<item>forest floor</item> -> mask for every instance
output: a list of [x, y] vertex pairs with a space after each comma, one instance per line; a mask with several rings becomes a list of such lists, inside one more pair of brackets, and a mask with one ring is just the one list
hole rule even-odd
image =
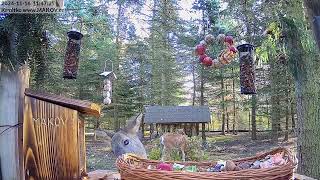
[[[234, 135], [228, 134], [224, 136], [217, 133], [207, 133], [207, 137], [208, 147], [206, 151], [209, 153], [209, 160], [215, 161], [219, 160], [236, 159], [246, 157], [254, 156], [259, 153], [268, 151], [277, 147], [284, 147], [290, 149], [295, 154], [296, 138], [291, 136], [288, 141], [284, 142], [281, 138], [278, 143], [273, 143], [267, 133], [258, 133], [258, 140], [252, 141], [249, 133], [241, 133]], [[91, 139], [86, 139], [87, 157], [87, 170], [88, 172], [100, 169], [116, 171], [115, 161], [116, 159], [111, 150], [110, 140], [100, 140], [94, 141]], [[148, 153], [151, 147], [149, 139], [142, 142], [145, 146]]]

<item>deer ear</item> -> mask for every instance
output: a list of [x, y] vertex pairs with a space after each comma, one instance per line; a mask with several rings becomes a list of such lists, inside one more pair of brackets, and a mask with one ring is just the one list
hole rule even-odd
[[133, 118], [134, 119], [130, 118], [126, 127], [125, 126], [125, 131], [128, 133], [133, 134], [137, 134], [139, 130], [140, 125], [142, 120], [142, 114], [143, 113], [139, 114], [138, 115], [133, 117]]

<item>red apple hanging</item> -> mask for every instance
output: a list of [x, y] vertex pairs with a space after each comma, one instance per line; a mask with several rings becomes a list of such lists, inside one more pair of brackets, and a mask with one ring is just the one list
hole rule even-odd
[[206, 66], [208, 66], [206, 67], [212, 66], [213, 63], [212, 58], [208, 57], [205, 57], [202, 63]]
[[199, 57], [199, 62], [202, 63], [203, 63], [204, 59], [208, 56], [205, 54], [201, 55]]
[[196, 46], [196, 54], [199, 55], [204, 55], [206, 50], [206, 49], [205, 45], [201, 44], [200, 44]]
[[232, 36], [226, 36], [224, 40], [224, 42], [229, 44], [231, 47], [234, 43], [234, 41]]

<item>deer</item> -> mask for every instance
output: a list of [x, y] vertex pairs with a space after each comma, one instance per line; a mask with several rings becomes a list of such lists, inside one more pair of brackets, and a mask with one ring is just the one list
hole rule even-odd
[[147, 157], [146, 151], [142, 143], [139, 138], [138, 134], [140, 125], [142, 118], [142, 114], [137, 115], [139, 116], [135, 116], [129, 120], [127, 124], [124, 128], [119, 130], [119, 131], [112, 135], [111, 144], [113, 153], [117, 156], [121, 156], [122, 154], [131, 153], [132, 153], [138, 156], [146, 159]]
[[184, 163], [185, 159], [185, 153], [187, 146], [187, 137], [182, 129], [178, 130], [176, 131], [178, 132], [172, 133], [167, 133], [163, 134], [160, 138], [161, 156], [161, 161], [164, 161], [165, 152], [170, 151], [175, 148], [180, 150], [182, 155], [182, 160]]

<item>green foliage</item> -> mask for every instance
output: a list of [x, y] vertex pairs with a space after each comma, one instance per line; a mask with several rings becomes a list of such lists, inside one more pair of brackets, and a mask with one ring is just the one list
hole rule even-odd
[[148, 153], [148, 158], [152, 160], [160, 160], [161, 158], [161, 150], [159, 146], [154, 146]]
[[192, 137], [188, 138], [187, 150], [186, 151], [186, 160], [195, 161], [204, 161], [208, 160], [208, 156], [209, 156], [207, 152], [201, 148], [202, 146], [202, 141], [201, 137], [193, 136], [195, 137]]

